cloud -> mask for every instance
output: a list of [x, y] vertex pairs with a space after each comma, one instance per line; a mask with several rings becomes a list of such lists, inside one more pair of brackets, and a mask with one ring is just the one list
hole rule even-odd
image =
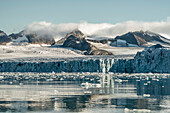
[[35, 33], [41, 36], [42, 35], [47, 35], [51, 36], [56, 39], [60, 39], [64, 37], [66, 34], [70, 32], [74, 29], [76, 29], [78, 24], [74, 23], [60, 24], [53, 24], [48, 22], [42, 21], [44, 22], [35, 22], [27, 26], [26, 31], [25, 29], [26, 34]]
[[170, 22], [170, 17], [167, 17], [167, 21]]
[[57, 24], [53, 24], [48, 22], [42, 21], [44, 22], [35, 22], [27, 26], [26, 31], [26, 33], [30, 33], [35, 32], [40, 35], [45, 35], [43, 34], [49, 35], [53, 37], [57, 40], [62, 38], [65, 37], [66, 34], [72, 31], [77, 28], [81, 30], [85, 35], [97, 37], [104, 37], [115, 38], [115, 36], [121, 35], [128, 32], [144, 30], [142, 31], [150, 31], [161, 34], [164, 36], [167, 36], [165, 37], [170, 38], [170, 17], [168, 17], [166, 21], [145, 22], [137, 21], [128, 21], [120, 23], [113, 24], [105, 23], [96, 24], [92, 23], [85, 22], [79, 23], [69, 23]]
[[99, 24], [94, 24], [85, 22], [79, 23], [70, 23], [58, 24], [54, 24], [47, 22], [43, 21], [41, 22], [34, 22], [26, 27], [26, 34], [35, 33], [39, 35], [48, 35], [53, 37], [57, 40], [62, 38], [66, 36], [66, 34], [74, 30], [74, 29], [78, 29], [82, 31], [85, 35], [92, 35], [96, 33], [96, 32], [100, 30], [109, 28], [113, 26], [113, 25], [105, 23]]
[[165, 37], [165, 34], [167, 38], [170, 38], [170, 22], [167, 18], [167, 21], [155, 22], [145, 22], [133, 21], [129, 21], [121, 23], [114, 24], [113, 27], [106, 29], [101, 30], [94, 33], [96, 34], [93, 35], [103, 36], [110, 37], [114, 37], [118, 35], [121, 35], [128, 32], [138, 31], [142, 30], [145, 31], [149, 31], [154, 32], [159, 34], [163, 34]]

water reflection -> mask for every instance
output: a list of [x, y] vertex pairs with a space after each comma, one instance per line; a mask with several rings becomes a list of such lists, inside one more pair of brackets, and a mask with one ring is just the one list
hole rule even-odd
[[170, 95], [170, 89], [169, 91], [170, 87], [170, 79], [169, 77], [167, 78], [150, 78], [137, 80], [137, 93], [138, 95], [155, 96]]
[[165, 112], [169, 112], [170, 108], [170, 79], [169, 75], [151, 75], [141, 74], [143, 75], [135, 74], [131, 75], [119, 74], [88, 74], [88, 76], [84, 74], [80, 75], [74, 74], [76, 75], [54, 75], [50, 74], [44, 75], [39, 74], [27, 75], [18, 76], [14, 74], [8, 74], [6, 77], [3, 73], [0, 78], [0, 112], [55, 112], [98, 112], [103, 110], [107, 112], [138, 112], [142, 111], [149, 112], [158, 112], [162, 111]]

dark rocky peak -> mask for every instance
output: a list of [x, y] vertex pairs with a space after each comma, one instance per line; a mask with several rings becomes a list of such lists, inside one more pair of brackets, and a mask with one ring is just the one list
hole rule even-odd
[[161, 35], [154, 33], [150, 31], [144, 31], [143, 30], [139, 31], [129, 32], [123, 35], [124, 36], [131, 36], [135, 35], [141, 37], [143, 37], [150, 36], [148, 37], [159, 36]]
[[156, 33], [154, 33], [150, 31], [144, 31], [140, 30], [142, 31], [129, 32], [121, 36], [118, 36], [114, 39], [119, 39], [124, 40], [128, 43], [133, 44], [135, 44], [139, 46], [143, 46], [142, 45], [147, 43], [148, 42], [155, 42], [169, 44], [170, 40]]
[[7, 34], [3, 31], [0, 30], [0, 36], [7, 36]]
[[158, 34], [147, 30], [148, 31], [142, 32], [145, 34], [153, 36], [162, 36]]
[[65, 40], [63, 44], [64, 47], [72, 47], [72, 48], [84, 51], [84, 50], [88, 50], [89, 48], [90, 42], [89, 44], [85, 38], [84, 39], [84, 34], [79, 30], [75, 30], [69, 33], [65, 36]]
[[8, 43], [12, 41], [11, 37], [10, 37], [4, 32], [0, 30], [0, 44], [2, 45], [6, 45], [4, 44]]
[[124, 36], [133, 36], [133, 32], [128, 32], [128, 33], [121, 35]]
[[16, 39], [20, 37], [22, 37], [26, 34], [24, 34], [24, 30], [18, 33], [13, 33], [9, 35], [12, 39]]
[[73, 36], [76, 38], [84, 39], [83, 38], [85, 39], [85, 35], [78, 29], [73, 30], [72, 32], [68, 33], [67, 34], [65, 37], [57, 41], [55, 44], [63, 44], [66, 40], [66, 39], [72, 35]]
[[[160, 35], [161, 34], [154, 33], [150, 31], [144, 31], [146, 32], [142, 31], [135, 31], [137, 32], [133, 32], [133, 34], [138, 36], [145, 40], [146, 42], [150, 42], [157, 41], [157, 42], [169, 44], [170, 43], [166, 42], [169, 41], [170, 41], [170, 40]], [[165, 40], [163, 40], [164, 38]], [[165, 41], [166, 39], [167, 41]]]
[[20, 32], [15, 34], [13, 33], [9, 35], [11, 38], [16, 40], [17, 39], [20, 37], [21, 37], [25, 36], [28, 40], [28, 43], [37, 44], [47, 44], [51, 45], [51, 44], [55, 43], [55, 41], [52, 35], [47, 35], [45, 34], [41, 35], [35, 32], [29, 32], [28, 34], [28, 32], [24, 30]]
[[160, 37], [157, 35], [149, 31], [143, 32], [145, 31], [135, 31], [137, 32], [133, 32], [133, 34], [140, 37], [146, 41], [149, 42], [155, 41], [155, 40], [159, 39], [160, 42]]
[[70, 33], [68, 33], [64, 39], [65, 39], [64, 44], [63, 42], [63, 47], [71, 47], [71, 48], [83, 51], [85, 51], [85, 54], [88, 55], [113, 55], [112, 53], [104, 50], [99, 49], [95, 46], [90, 43], [85, 39], [84, 34], [80, 31], [76, 31], [78, 30], [74, 31]]
[[128, 43], [130, 44], [134, 44], [139, 46], [143, 46], [141, 45], [148, 43], [146, 41], [137, 35], [134, 34], [134, 32], [129, 32], [121, 36], [118, 36], [114, 39], [119, 40], [124, 40]]
[[84, 34], [78, 29], [73, 30], [70, 34], [69, 32], [66, 36], [67, 39], [70, 35], [72, 35], [78, 38], [84, 38]]
[[82, 31], [78, 29], [74, 29], [72, 32], [74, 35], [79, 36], [84, 36], [84, 32], [83, 34]]
[[29, 43], [36, 44], [47, 44], [51, 45], [51, 44], [55, 43], [55, 41], [53, 37], [48, 35], [39, 35], [36, 33], [29, 33], [31, 34], [27, 34], [25, 35], [28, 40]]

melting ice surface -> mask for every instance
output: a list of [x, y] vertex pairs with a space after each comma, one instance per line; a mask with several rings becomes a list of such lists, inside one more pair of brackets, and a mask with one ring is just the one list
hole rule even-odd
[[163, 113], [170, 112], [170, 74], [127, 74], [109, 73], [105, 74], [99, 73], [0, 73], [0, 112], [32, 112], [30, 113], [39, 112], [59, 113], [66, 112], [71, 112], [94, 113], [132, 113], [140, 113], [161, 112]]

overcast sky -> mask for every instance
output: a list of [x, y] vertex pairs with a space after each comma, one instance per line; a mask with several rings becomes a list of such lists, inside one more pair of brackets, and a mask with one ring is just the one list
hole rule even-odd
[[34, 22], [46, 21], [54, 24], [67, 23], [80, 23], [84, 21], [88, 22], [89, 23], [98, 23], [96, 24], [105, 23], [114, 24], [129, 21], [151, 22], [155, 22], [167, 21], [167, 18], [170, 17], [170, 0], [0, 0], [0, 29], [8, 33], [14, 32], [18, 32], [22, 30], [28, 25]]

